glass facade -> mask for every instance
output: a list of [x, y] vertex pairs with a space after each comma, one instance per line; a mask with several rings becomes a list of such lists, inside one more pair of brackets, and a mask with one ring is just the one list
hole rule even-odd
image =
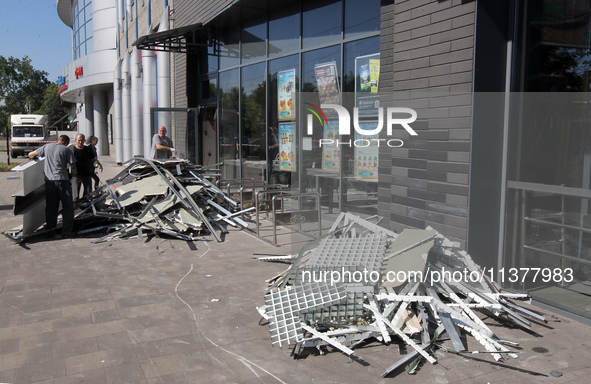
[[[379, 55], [380, 0], [328, 0], [318, 1], [273, 1], [264, 10], [247, 7], [231, 8], [215, 19], [214, 29], [215, 45], [200, 54], [200, 78], [202, 99], [217, 95], [220, 146], [219, 153], [223, 179], [250, 178], [259, 181], [285, 184], [305, 190], [313, 188], [322, 190], [324, 205], [345, 210], [348, 203], [344, 197], [345, 192], [358, 191], [364, 193], [365, 200], [370, 196], [371, 213], [376, 213], [377, 196], [368, 194], [376, 191], [377, 183], [359, 182], [353, 179], [354, 164], [348, 160], [343, 168], [328, 175], [320, 176], [309, 174], [321, 168], [323, 152], [318, 149], [318, 140], [323, 137], [322, 129], [316, 130], [312, 138], [313, 148], [301, 149], [302, 129], [295, 117], [303, 111], [294, 92], [319, 94], [317, 69], [324, 66], [335, 69], [336, 89], [340, 92], [355, 92], [356, 58], [367, 55]], [[216, 84], [217, 77], [217, 93], [210, 88]], [[352, 158], [353, 154], [343, 153]]]
[[74, 39], [73, 47], [73, 58], [76, 60], [93, 52], [93, 46], [92, 7], [92, 0], [78, 0], [73, 7], [73, 41]]
[[224, 72], [219, 74], [219, 84], [218, 99], [220, 113], [219, 118], [220, 135], [219, 140], [220, 144], [219, 151], [219, 160], [222, 164], [222, 174], [223, 178], [228, 179], [240, 178], [240, 160], [239, 111], [240, 100], [239, 77], [239, 69]]
[[591, 180], [591, 119], [589, 86], [591, 69], [591, 5], [587, 2], [564, 0], [544, 0], [535, 2], [528, 2], [519, 10], [522, 23], [518, 31], [522, 42], [517, 51], [516, 89], [521, 92], [511, 95], [512, 116], [509, 152], [505, 268], [541, 268], [538, 278], [504, 280], [509, 286], [528, 291], [537, 300], [591, 319], [590, 281], [591, 277], [591, 217], [589, 208]]

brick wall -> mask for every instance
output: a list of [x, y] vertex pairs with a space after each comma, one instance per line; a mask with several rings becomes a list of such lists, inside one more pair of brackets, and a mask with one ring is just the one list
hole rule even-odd
[[380, 88], [382, 107], [394, 104], [415, 109], [419, 119], [412, 125], [419, 135], [412, 138], [401, 129], [394, 134], [406, 144], [401, 148], [381, 147], [378, 192], [378, 214], [383, 216], [391, 229], [399, 231], [407, 227], [423, 228], [430, 225], [449, 237], [465, 243], [467, 236], [470, 149], [471, 143], [472, 99], [475, 10], [475, 3], [458, 0], [397, 0], [382, 2], [381, 23], [381, 61]]

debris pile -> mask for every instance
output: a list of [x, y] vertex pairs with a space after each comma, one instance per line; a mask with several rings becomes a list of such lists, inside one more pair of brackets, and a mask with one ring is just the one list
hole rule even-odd
[[[269, 323], [273, 346], [292, 348], [292, 353], [296, 358], [304, 348], [330, 346], [353, 358], [357, 358], [355, 348], [374, 340], [387, 344], [397, 338], [410, 347], [409, 353], [384, 370], [382, 378], [404, 367], [411, 374], [423, 359], [433, 364], [437, 362], [431, 353], [435, 348], [454, 353], [470, 353], [462, 340], [462, 331], [470, 335], [482, 345], [481, 353], [489, 353], [497, 362], [507, 356], [516, 358], [518, 344], [499, 339], [479, 317], [477, 311], [515, 324], [526, 329], [530, 327], [530, 318], [545, 322], [545, 317], [514, 304], [514, 300], [529, 300], [528, 295], [502, 292], [490, 278], [491, 273], [478, 267], [467, 253], [459, 249], [459, 244], [449, 240], [431, 228], [424, 230], [407, 229], [399, 235], [353, 215], [342, 213], [326, 235], [304, 247], [294, 259], [291, 268], [267, 282], [271, 285], [265, 296], [265, 305], [257, 309]], [[282, 261], [290, 257], [263, 257], [265, 261]]]
[[[165, 235], [185, 240], [194, 240], [197, 235], [208, 233], [214, 236], [218, 242], [222, 241], [223, 234], [227, 233], [226, 224], [242, 227], [246, 227], [247, 223], [240, 219], [239, 203], [225, 196], [208, 178], [213, 170], [191, 164], [186, 160], [170, 160], [163, 162], [141, 158], [135, 158], [132, 162], [116, 176], [85, 197], [75, 200], [75, 229], [78, 235], [90, 233], [103, 233], [101, 237], [92, 241], [98, 242], [135, 236]], [[17, 228], [4, 233], [16, 240], [23, 240], [21, 229]], [[34, 234], [43, 234], [42, 229]]]

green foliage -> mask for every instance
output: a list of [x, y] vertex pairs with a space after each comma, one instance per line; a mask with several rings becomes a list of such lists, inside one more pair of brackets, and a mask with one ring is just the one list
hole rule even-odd
[[0, 132], [6, 132], [9, 122], [9, 116], [13, 114], [26, 114], [31, 113], [48, 115], [48, 121], [50, 125], [58, 120], [68, 112], [67, 107], [63, 106], [57, 93], [58, 87], [56, 83], [50, 83], [47, 78], [49, 73], [33, 68], [31, 61], [26, 55], [21, 59], [10, 57], [6, 58], [0, 55]]
[[68, 113], [68, 108], [62, 104], [58, 92], [58, 88], [57, 83], [53, 83], [48, 86], [44, 94], [43, 101], [41, 107], [34, 113], [45, 115], [47, 115], [49, 124], [51, 125], [56, 122], [66, 114]]
[[21, 162], [14, 163], [16, 162], [14, 162], [12, 160], [10, 165], [4, 162], [0, 162], [0, 172], [2, 172], [11, 171], [12, 169], [13, 168], [21, 164]]
[[[0, 105], [0, 132], [4, 133], [5, 135], [8, 130], [9, 122], [9, 117], [10, 113], [7, 110], [4, 105]], [[1, 137], [0, 140], [2, 139]]]
[[0, 102], [2, 102], [10, 114], [17, 114], [32, 113], [40, 108], [43, 102], [45, 91], [50, 84], [47, 78], [47, 72], [34, 69], [31, 64], [31, 60], [26, 56], [21, 59], [12, 57], [6, 58], [0, 55]]

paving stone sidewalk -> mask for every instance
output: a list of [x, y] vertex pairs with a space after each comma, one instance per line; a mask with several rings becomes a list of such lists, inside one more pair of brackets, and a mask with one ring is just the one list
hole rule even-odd
[[[519, 358], [497, 364], [488, 354], [460, 355], [437, 353], [437, 365], [424, 364], [413, 377], [403, 373], [394, 378], [381, 378], [380, 374], [409, 350], [396, 343], [385, 345], [372, 343], [355, 351], [362, 361], [354, 361], [335, 350], [322, 356], [310, 349], [298, 361], [291, 358], [288, 351], [272, 348], [268, 326], [254, 308], [264, 304], [265, 280], [286, 269], [286, 264], [258, 262], [252, 259], [252, 252], [279, 254], [289, 252], [286, 247], [276, 248], [242, 231], [232, 230], [223, 243], [217, 243], [210, 235], [193, 242], [160, 238], [123, 240], [92, 245], [91, 238], [64, 239], [17, 244], [0, 235], [0, 383], [110, 383], [506, 383], [586, 383], [590, 374], [591, 327], [545, 311], [549, 324], [534, 324], [531, 332], [504, 326], [489, 318], [483, 319], [500, 338], [521, 343]], [[12, 216], [9, 185], [0, 173], [0, 231], [19, 225], [19, 218]], [[101, 178], [112, 177], [122, 169], [110, 158], [100, 158], [106, 166]], [[467, 339], [469, 349], [481, 349], [473, 339]], [[562, 377], [550, 376], [551, 371], [561, 371]]]

